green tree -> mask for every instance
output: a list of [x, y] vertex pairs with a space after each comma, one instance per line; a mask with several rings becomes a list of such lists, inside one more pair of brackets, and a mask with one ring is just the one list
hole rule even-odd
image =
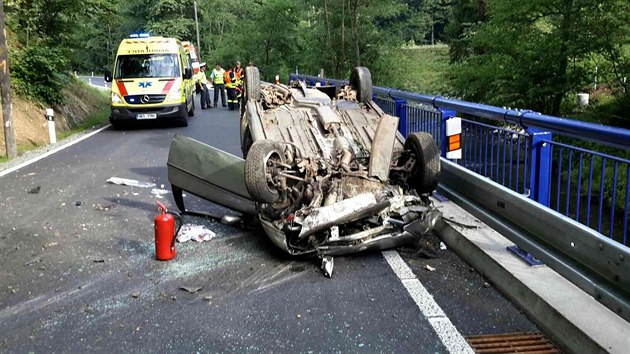
[[192, 39], [195, 32], [195, 26], [192, 1], [170, 0], [154, 0], [152, 1], [145, 1], [145, 5], [149, 8], [146, 29], [152, 34], [178, 38], [183, 40]]
[[607, 56], [610, 60], [620, 63], [624, 62], [620, 52], [629, 38], [627, 30], [630, 13], [630, 4], [625, 0], [551, 0], [528, 2], [505, 0], [495, 0], [488, 5], [488, 18], [470, 36], [470, 46], [459, 65], [455, 82], [461, 95], [468, 99], [494, 104], [526, 107], [559, 116], [562, 103], [567, 94], [583, 88], [592, 77], [589, 67], [590, 60], [596, 55]]

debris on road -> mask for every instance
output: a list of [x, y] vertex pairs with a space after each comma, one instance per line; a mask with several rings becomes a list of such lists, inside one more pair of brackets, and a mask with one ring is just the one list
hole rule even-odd
[[429, 265], [425, 265], [425, 269], [432, 272], [436, 270], [437, 269]]
[[135, 292], [130, 295], [134, 298], [139, 298], [140, 294], [139, 292]]
[[330, 256], [323, 256], [322, 259], [321, 268], [323, 272], [326, 277], [331, 278], [332, 276], [334, 265], [334, 258]]
[[35, 187], [27, 191], [29, 195], [30, 194], [38, 194], [40, 192], [41, 188], [41, 186], [36, 186], [38, 187]]
[[170, 191], [163, 189], [153, 188], [150, 193], [158, 198], [163, 198], [163, 196], [170, 193]]
[[96, 263], [103, 263], [106, 261], [103, 259], [94, 259], [93, 262]]
[[442, 242], [440, 242], [440, 250], [446, 250], [447, 248], [447, 246]]
[[106, 205], [102, 205], [97, 203], [98, 204], [93, 205], [94, 209], [98, 211], [107, 211], [115, 206], [115, 204]]
[[28, 266], [35, 263], [41, 262], [41, 257], [42, 259], [41, 255], [39, 256], [38, 256], [32, 259], [24, 264], [26, 266]]
[[75, 204], [75, 206], [80, 206], [84, 203], [81, 201], [76, 201]]
[[181, 228], [177, 237], [177, 241], [181, 243], [186, 242], [192, 240], [196, 242], [201, 242], [208, 241], [215, 237], [216, 233], [210, 230], [206, 227], [202, 225], [184, 224]]
[[186, 291], [190, 293], [195, 293], [203, 289], [202, 287], [196, 287], [180, 286], [179, 289], [182, 290]]
[[138, 181], [138, 180], [129, 179], [114, 177], [110, 177], [106, 182], [119, 185], [125, 185], [134, 187], [145, 188], [151, 188], [155, 187], [155, 183]]

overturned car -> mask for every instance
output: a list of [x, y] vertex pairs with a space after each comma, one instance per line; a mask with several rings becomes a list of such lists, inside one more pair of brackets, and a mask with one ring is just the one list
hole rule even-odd
[[437, 186], [440, 170], [439, 150], [432, 137], [426, 133], [413, 133], [405, 140], [397, 130], [398, 118], [384, 113], [372, 100], [371, 76], [367, 68], [357, 67], [352, 72], [349, 85], [342, 87], [307, 87], [303, 81], [289, 85], [260, 83], [257, 67], [246, 67], [244, 98], [240, 123], [241, 146], [245, 160], [184, 136], [174, 136], [168, 159], [168, 175], [178, 207], [184, 212], [183, 190], [258, 219], [265, 232], [277, 246], [292, 255], [316, 254], [328, 264], [332, 256], [374, 249], [388, 249], [412, 242], [432, 229], [440, 215], [430, 202], [429, 195]]

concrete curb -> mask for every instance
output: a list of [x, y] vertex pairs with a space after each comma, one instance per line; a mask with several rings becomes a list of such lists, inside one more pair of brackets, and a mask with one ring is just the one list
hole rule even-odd
[[[489, 280], [500, 291], [527, 314], [549, 338], [563, 351], [573, 353], [626, 353], [630, 347], [630, 324], [601, 304], [592, 297], [548, 267], [533, 268], [507, 251], [506, 247], [514, 244], [451, 201], [436, 202], [436, 206], [443, 212], [446, 221], [442, 220], [437, 227], [437, 235], [462, 258]], [[452, 224], [447, 221], [452, 220], [458, 222]]]

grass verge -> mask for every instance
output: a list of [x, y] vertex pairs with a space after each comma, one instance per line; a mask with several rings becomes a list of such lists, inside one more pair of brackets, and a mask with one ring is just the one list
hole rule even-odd
[[107, 124], [110, 111], [109, 106], [104, 108], [100, 111], [93, 115], [87, 118], [84, 122], [77, 126], [69, 130], [60, 132], [57, 136], [59, 140], [61, 140], [73, 135], [94, 127], [101, 126]]

